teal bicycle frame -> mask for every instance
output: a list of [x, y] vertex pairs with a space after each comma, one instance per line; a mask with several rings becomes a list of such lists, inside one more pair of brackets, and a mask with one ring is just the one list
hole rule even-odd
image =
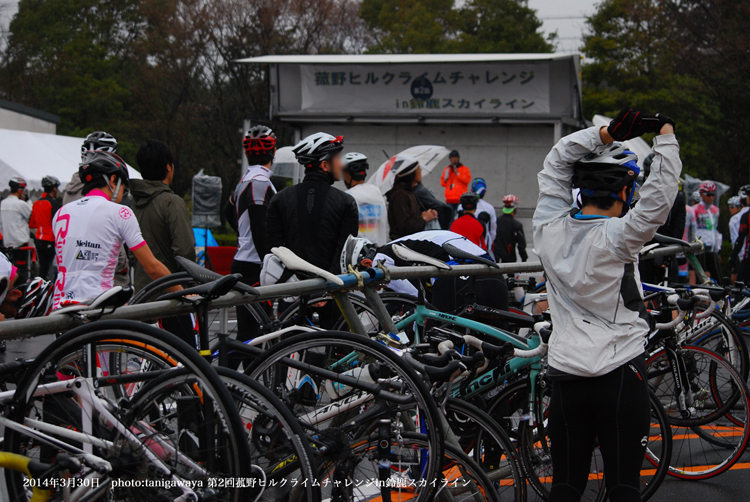
[[[473, 320], [429, 309], [423, 304], [418, 304], [414, 312], [396, 323], [396, 327], [401, 331], [412, 323], [423, 325], [429, 319], [453, 325], [486, 335], [501, 342], [510, 342], [517, 348], [523, 350], [530, 350], [539, 346], [541, 342], [539, 334], [532, 331], [530, 338], [526, 339], [500, 329], [489, 326]], [[456, 385], [452, 390], [453, 397], [467, 398], [480, 394], [505, 382], [508, 378], [524, 369], [529, 368], [530, 373], [531, 389], [529, 408], [529, 414], [532, 420], [537, 416], [534, 412], [536, 400], [536, 382], [542, 369], [542, 356], [532, 358], [512, 357], [502, 369], [498, 368], [487, 372], [477, 377], [469, 383], [464, 394]], [[418, 330], [415, 330], [415, 343], [420, 343]]]

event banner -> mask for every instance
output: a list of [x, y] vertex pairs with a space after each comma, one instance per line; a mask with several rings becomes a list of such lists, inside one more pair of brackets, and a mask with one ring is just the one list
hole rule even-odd
[[439, 64], [361, 65], [301, 65], [302, 112], [349, 113], [353, 115], [366, 113], [443, 114], [488, 115], [549, 113], [549, 72], [547, 64], [513, 63], [443, 63]]

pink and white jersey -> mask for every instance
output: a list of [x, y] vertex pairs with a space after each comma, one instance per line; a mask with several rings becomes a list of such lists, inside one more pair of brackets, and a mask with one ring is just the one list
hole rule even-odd
[[57, 212], [53, 225], [58, 273], [54, 288], [53, 309], [59, 308], [62, 302], [79, 302], [96, 297], [112, 287], [119, 252], [124, 242], [132, 250], [136, 250], [145, 245], [138, 222], [133, 213], [128, 207], [111, 202], [101, 190], [92, 190], [86, 197], [66, 204]]

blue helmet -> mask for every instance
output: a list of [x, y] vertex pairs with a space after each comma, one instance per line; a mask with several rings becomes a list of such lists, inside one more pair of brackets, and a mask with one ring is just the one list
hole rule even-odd
[[482, 178], [475, 178], [472, 182], [470, 187], [470, 191], [476, 193], [481, 199], [485, 195], [487, 188], [486, 181]]

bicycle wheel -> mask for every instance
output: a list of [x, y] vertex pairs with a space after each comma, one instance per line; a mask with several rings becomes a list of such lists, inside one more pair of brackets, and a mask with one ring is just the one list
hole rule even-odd
[[[430, 446], [426, 435], [404, 432], [398, 441], [382, 443], [376, 438], [365, 438], [351, 444], [351, 455], [358, 459], [379, 456], [387, 452], [390, 460], [377, 463], [365, 460], [356, 463], [345, 477], [341, 477], [341, 467], [323, 471], [321, 478], [325, 498], [329, 500], [368, 500], [395, 501], [416, 500], [422, 485], [435, 486], [435, 500], [460, 502], [467, 501], [501, 501], [493, 482], [471, 457], [455, 446], [446, 443], [441, 463], [441, 469], [437, 477], [431, 479], [425, 476], [423, 458], [420, 453]], [[367, 483], [357, 483], [361, 479], [368, 479]]]
[[[643, 501], [648, 500], [656, 491], [668, 473], [673, 447], [672, 435], [667, 416], [656, 395], [649, 391], [651, 406], [651, 422], [646, 451], [641, 469], [641, 497]], [[546, 420], [542, 420], [536, 427], [529, 426], [530, 421], [521, 421], [519, 432], [520, 441], [519, 448], [526, 475], [538, 498], [546, 501], [553, 481], [553, 473], [551, 452], [552, 444], [546, 432]], [[595, 446], [591, 457], [589, 479], [581, 500], [602, 502], [606, 499], [606, 484], [604, 474], [604, 464], [600, 450]]]
[[485, 473], [492, 482], [499, 499], [505, 501], [521, 501], [526, 500], [526, 483], [519, 464], [518, 455], [507, 435], [489, 415], [475, 406], [465, 401], [449, 398], [445, 404], [446, 418], [462, 449]]
[[[47, 462], [61, 450], [81, 456], [81, 449], [94, 457], [83, 456], [85, 469], [80, 475], [88, 475], [93, 459], [111, 468], [99, 480], [100, 487], [112, 493], [112, 500], [170, 499], [173, 491], [192, 491], [199, 497], [210, 497], [212, 491], [225, 500], [238, 501], [256, 498], [258, 490], [231, 485], [225, 480], [261, 476], [260, 470], [252, 464], [244, 427], [230, 395], [217, 373], [194, 349], [170, 334], [150, 326], [130, 321], [102, 321], [71, 330], [44, 349], [27, 370], [16, 390], [9, 419], [26, 427], [6, 425], [5, 445], [9, 451]], [[159, 369], [143, 372], [127, 363], [144, 354], [144, 350], [160, 354], [160, 360], [173, 362], [182, 369]], [[21, 474], [6, 471], [6, 480], [12, 501], [29, 499]], [[160, 376], [183, 371], [183, 379], [163, 386], [154, 383]], [[122, 356], [126, 364], [109, 365], [116, 353]], [[58, 439], [52, 443], [41, 432]], [[114, 480], [125, 485], [115, 487]], [[67, 361], [63, 367], [57, 361]], [[136, 347], [137, 354], [129, 353]]]
[[[404, 430], [424, 432], [428, 437], [428, 448], [418, 452], [424, 465], [418, 472], [428, 480], [436, 479], [439, 472], [444, 436], [438, 408], [416, 372], [385, 346], [368, 338], [350, 333], [329, 331], [296, 335], [278, 343], [250, 365], [245, 373], [270, 387], [313, 433], [318, 450], [325, 452], [325, 457], [346, 472], [352, 471], [345, 454], [354, 440], [384, 433], [386, 441], [396, 437]], [[355, 381], [372, 382], [378, 381], [383, 391], [373, 393], [355, 388], [337, 379], [343, 372]], [[434, 497], [435, 486], [416, 487], [415, 500], [430, 501]], [[384, 432], [383, 421], [387, 424]]]
[[747, 344], [738, 326], [719, 312], [715, 311], [710, 318], [698, 324], [686, 334], [686, 339], [689, 344], [705, 348], [719, 355], [731, 364], [746, 382], [750, 373], [750, 362]]
[[664, 407], [671, 425], [674, 442], [672, 459], [670, 465], [669, 474], [683, 479], [706, 479], [726, 471], [739, 460], [747, 445], [750, 426], [750, 401], [744, 381], [729, 363], [717, 354], [703, 348], [694, 346], [684, 346], [677, 351], [677, 356], [685, 368], [693, 401], [683, 404], [675, 398], [678, 394], [670, 362], [665, 351], [661, 350], [650, 357], [648, 363], [648, 373], [649, 383]]

